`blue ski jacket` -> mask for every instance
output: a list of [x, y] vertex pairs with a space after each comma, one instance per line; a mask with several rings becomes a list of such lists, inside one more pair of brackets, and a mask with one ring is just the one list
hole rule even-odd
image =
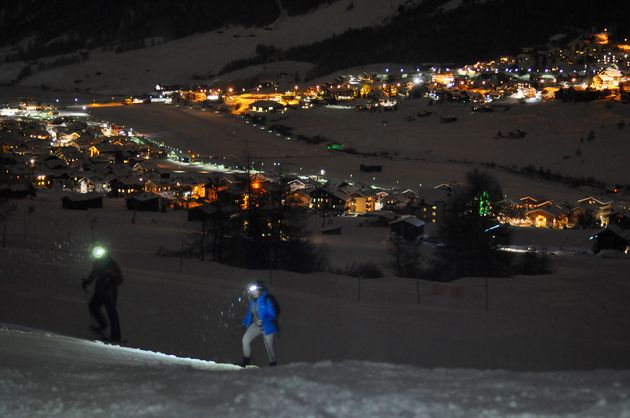
[[272, 299], [269, 295], [266, 290], [263, 290], [257, 299], [249, 298], [249, 307], [246, 315], [242, 323], [247, 329], [254, 321], [254, 308], [256, 303], [258, 318], [262, 321], [263, 333], [267, 335], [276, 333], [278, 329], [277, 320], [277, 311]]

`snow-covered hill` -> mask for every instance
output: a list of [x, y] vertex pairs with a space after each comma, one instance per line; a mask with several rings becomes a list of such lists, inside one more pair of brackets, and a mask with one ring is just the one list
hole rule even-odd
[[[292, 17], [284, 15], [267, 28], [228, 27], [223, 30], [190, 36], [149, 48], [129, 51], [117, 54], [96, 49], [91, 51], [89, 60], [68, 66], [59, 67], [37, 73], [24, 79], [20, 84], [30, 86], [46, 85], [53, 88], [70, 89], [77, 88], [103, 92], [147, 92], [157, 83], [185, 83], [193, 80], [193, 74], [205, 79], [210, 72], [216, 74], [226, 64], [234, 60], [254, 56], [257, 44], [272, 45], [280, 49], [322, 40], [352, 28], [358, 28], [380, 24], [397, 12], [399, 6], [408, 0], [364, 0], [360, 1], [344, 0], [320, 8], [311, 13]], [[0, 82], [8, 82], [14, 79], [24, 66], [24, 62], [0, 64]], [[288, 62], [284, 71], [292, 74], [297, 70]]]
[[[0, 250], [0, 295], [0, 321], [80, 337], [90, 336], [86, 297], [79, 283], [92, 267], [86, 251], [94, 238], [107, 244], [124, 271], [125, 281], [120, 289], [119, 304], [123, 335], [133, 347], [226, 363], [240, 361], [242, 329], [239, 323], [246, 309], [242, 292], [248, 282], [258, 279], [266, 280], [282, 305], [281, 332], [278, 342], [279, 363], [355, 360], [408, 364], [424, 367], [504, 368], [526, 370], [629, 368], [630, 308], [627, 303], [630, 287], [626, 272], [630, 269], [630, 259], [603, 259], [590, 255], [554, 257], [554, 275], [489, 280], [490, 311], [485, 310], [483, 278], [468, 278], [446, 284], [389, 277], [362, 280], [358, 302], [358, 279], [329, 273], [301, 274], [282, 271], [251, 271], [198, 260], [156, 256], [160, 247], [176, 251], [195, 226], [185, 220], [185, 211], [161, 213], [138, 212], [134, 223], [122, 200], [106, 200], [104, 209], [84, 211], [61, 210], [58, 193], [40, 193], [34, 201], [20, 201], [7, 231], [6, 248]], [[341, 236], [342, 243], [330, 243], [338, 267], [371, 254], [375, 262], [387, 252], [382, 240], [387, 228], [363, 228], [361, 234]], [[254, 345], [254, 363], [266, 365], [262, 344]], [[577, 238], [562, 234], [557, 238], [561, 243]]]
[[241, 369], [235, 366], [169, 356], [157, 353], [114, 346], [46, 333], [18, 330], [4, 326], [0, 331], [0, 415], [7, 418], [30, 417], [197, 417], [201, 416], [224, 417], [433, 417], [438, 416], [461, 417], [479, 416], [488, 417], [625, 417], [630, 411], [630, 371], [610, 371], [554, 373], [520, 373], [501, 371], [422, 369], [409, 366], [362, 362], [322, 362], [311, 364], [298, 363], [271, 369]]
[[[291, 141], [252, 124], [247, 125], [241, 120], [205, 112], [158, 105], [93, 109], [93, 117], [127, 125], [137, 131], [153, 134], [170, 145], [204, 154], [225, 156], [231, 160], [243, 160], [246, 151], [268, 166], [279, 159], [310, 174], [324, 169], [333, 177], [354, 179], [385, 186], [417, 187], [421, 184], [434, 186], [448, 181], [462, 181], [464, 173], [471, 170], [471, 166], [461, 162], [492, 163], [518, 169], [528, 165], [579, 178], [590, 176], [610, 184], [626, 184], [630, 182], [630, 170], [626, 169], [630, 156], [630, 149], [627, 145], [628, 128], [619, 128], [630, 124], [630, 108], [622, 104], [601, 102], [572, 104], [555, 102], [530, 105], [513, 104], [508, 112], [473, 113], [468, 105], [446, 104], [429, 107], [426, 99], [402, 101], [397, 112], [375, 113], [325, 108], [315, 108], [307, 111], [299, 110], [267, 116], [267, 126], [278, 124], [293, 128], [293, 137], [301, 134], [311, 137], [319, 135], [362, 153], [391, 153], [395, 158], [371, 158], [345, 153], [331, 153], [321, 145], [312, 145], [299, 141]], [[572, 201], [594, 192], [558, 187], [496, 170], [506, 192], [514, 199], [529, 194], [543, 195], [558, 201]], [[383, 166], [383, 172], [375, 176], [359, 172], [359, 166], [367, 161]], [[524, 139], [496, 138], [498, 130], [504, 134], [517, 129], [529, 133]], [[440, 124], [440, 116], [458, 116], [457, 123]], [[434, 113], [429, 117], [417, 117], [417, 113], [428, 109]], [[592, 129], [595, 140], [585, 140]]]

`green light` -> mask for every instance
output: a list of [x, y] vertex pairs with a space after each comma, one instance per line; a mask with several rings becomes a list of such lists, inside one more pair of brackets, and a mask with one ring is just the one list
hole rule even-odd
[[92, 256], [96, 259], [100, 259], [104, 257], [107, 253], [107, 251], [104, 247], [100, 246], [97, 246], [92, 249]]
[[484, 191], [479, 199], [479, 215], [482, 216], [488, 216], [490, 211], [490, 200], [489, 195], [487, 191]]

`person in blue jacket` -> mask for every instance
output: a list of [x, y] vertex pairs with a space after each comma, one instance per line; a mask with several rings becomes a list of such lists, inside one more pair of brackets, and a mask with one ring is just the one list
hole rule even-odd
[[243, 350], [243, 359], [242, 366], [244, 367], [250, 364], [252, 352], [251, 345], [252, 341], [259, 336], [262, 335], [270, 366], [275, 366], [277, 362], [274, 347], [274, 336], [278, 330], [278, 318], [279, 310], [278, 305], [273, 295], [269, 294], [263, 282], [258, 281], [249, 285], [247, 291], [249, 298], [249, 305], [247, 313], [242, 323], [246, 329], [245, 333], [242, 340]]

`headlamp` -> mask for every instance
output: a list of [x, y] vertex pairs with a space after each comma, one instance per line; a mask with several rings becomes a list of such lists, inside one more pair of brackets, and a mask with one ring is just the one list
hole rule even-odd
[[107, 250], [102, 246], [95, 246], [92, 250], [92, 254], [93, 258], [97, 259], [101, 259], [102, 258], [107, 254]]

